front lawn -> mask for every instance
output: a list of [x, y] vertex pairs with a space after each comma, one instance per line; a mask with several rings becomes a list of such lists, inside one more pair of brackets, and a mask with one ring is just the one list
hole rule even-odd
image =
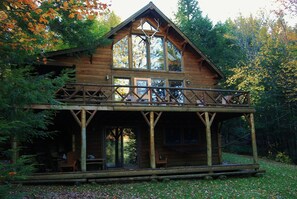
[[[17, 193], [21, 194], [21, 198], [42, 198], [46, 199], [71, 198], [130, 198], [128, 199], [137, 198], [221, 198], [275, 198], [279, 199], [284, 198], [297, 198], [297, 167], [292, 165], [288, 165], [267, 160], [259, 159], [261, 169], [265, 169], [266, 173], [260, 177], [236, 177], [224, 179], [206, 180], [202, 179], [188, 180], [174, 180], [159, 182], [155, 181], [151, 182], [123, 183], [113, 184], [83, 184], [79, 186], [62, 185], [48, 186], [15, 186], [11, 194], [11, 198], [16, 198]], [[231, 154], [224, 154], [224, 161], [235, 163], [251, 163], [252, 159], [249, 157]]]

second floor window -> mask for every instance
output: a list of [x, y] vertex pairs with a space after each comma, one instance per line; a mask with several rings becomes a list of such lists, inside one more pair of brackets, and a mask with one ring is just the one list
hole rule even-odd
[[128, 36], [125, 36], [125, 37], [117, 42], [113, 45], [113, 67], [116, 68], [129, 68], [128, 53], [128, 47], [127, 49], [128, 43]]
[[[127, 36], [116, 42], [113, 46], [113, 68], [136, 69], [142, 70], [161, 71], [165, 71], [182, 72], [182, 56], [180, 51], [173, 43], [168, 40], [165, 41], [163, 37], [157, 36], [153, 37], [149, 39], [146, 36], [138, 34], [132, 34], [131, 37]], [[128, 48], [131, 46], [131, 49]]]

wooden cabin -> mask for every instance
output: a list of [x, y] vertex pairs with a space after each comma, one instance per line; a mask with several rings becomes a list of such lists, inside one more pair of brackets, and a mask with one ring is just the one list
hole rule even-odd
[[[256, 141], [255, 137], [254, 116], [255, 109], [251, 106], [249, 93], [244, 91], [224, 90], [218, 88], [218, 82], [223, 78], [223, 74], [152, 2], [143, 8], [109, 32], [105, 37], [111, 41], [108, 45], [98, 47], [94, 50], [78, 48], [46, 53], [47, 63], [38, 67], [43, 71], [54, 71], [58, 72], [65, 68], [74, 68], [76, 72], [76, 82], [68, 84], [57, 91], [56, 98], [60, 104], [53, 104], [31, 105], [35, 109], [58, 109], [52, 130], [58, 131], [52, 140], [39, 141], [33, 144], [30, 149], [37, 148], [44, 159], [61, 159], [76, 155], [76, 166], [73, 165], [74, 160], [59, 166], [59, 163], [42, 163], [47, 171], [67, 171], [75, 172], [68, 176], [63, 175], [63, 180], [79, 179], [100, 181], [112, 177], [130, 177], [167, 176], [186, 176], [186, 174], [213, 175], [230, 172], [249, 171], [254, 173], [258, 172]], [[221, 127], [223, 122], [229, 118], [245, 116], [251, 127], [251, 146], [253, 150], [254, 162], [248, 165], [230, 165], [222, 164]], [[55, 174], [53, 178], [41, 176], [35, 179], [59, 179], [60, 174]]]

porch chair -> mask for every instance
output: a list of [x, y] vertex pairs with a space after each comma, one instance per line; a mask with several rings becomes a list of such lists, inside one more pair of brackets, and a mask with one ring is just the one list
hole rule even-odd
[[77, 167], [78, 160], [76, 152], [68, 152], [67, 155], [67, 159], [59, 162], [58, 164], [59, 170], [59, 171], [63, 171], [63, 169], [71, 169], [73, 171], [77, 171], [78, 169], [78, 165]]
[[155, 153], [155, 157], [156, 167], [161, 166], [167, 167], [167, 157], [164, 156], [159, 154], [159, 153], [156, 149]]

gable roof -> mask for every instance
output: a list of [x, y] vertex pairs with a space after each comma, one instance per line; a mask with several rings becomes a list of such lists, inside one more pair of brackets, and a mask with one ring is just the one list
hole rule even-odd
[[[119, 31], [128, 26], [133, 22], [138, 19], [139, 19], [148, 15], [151, 15], [158, 19], [159, 19], [161, 24], [165, 24], [167, 23], [169, 27], [170, 25], [171, 30], [175, 31], [179, 36], [183, 38], [188, 45], [202, 57], [202, 60], [206, 61], [206, 62], [209, 66], [209, 68], [217, 74], [219, 78], [224, 78], [224, 76], [222, 72], [208, 59], [206, 55], [203, 54], [199, 48], [195, 46], [179, 28], [166, 16], [151, 2], [145, 6], [130, 17], [124, 21], [114, 28], [104, 36], [102, 37], [105, 38], [110, 38], [114, 35]], [[47, 52], [42, 56], [47, 57], [51, 57], [55, 56], [68, 54], [80, 52], [93, 50], [95, 48], [83, 48], [79, 47], [77, 48], [73, 48], [55, 51], [49, 52]]]
[[145, 6], [130, 17], [118, 25], [105, 35], [106, 38], [110, 38], [119, 31], [125, 27], [130, 25], [130, 24], [136, 20], [148, 15], [149, 14], [155, 16], [155, 18], [159, 19], [162, 24], [166, 23], [178, 34], [185, 40], [187, 44], [191, 46], [202, 58], [204, 60], [205, 60], [210, 67], [211, 70], [218, 74], [219, 78], [223, 78], [224, 76], [222, 72], [203, 54], [199, 48], [194, 45], [180, 29], [166, 16], [151, 2]]

